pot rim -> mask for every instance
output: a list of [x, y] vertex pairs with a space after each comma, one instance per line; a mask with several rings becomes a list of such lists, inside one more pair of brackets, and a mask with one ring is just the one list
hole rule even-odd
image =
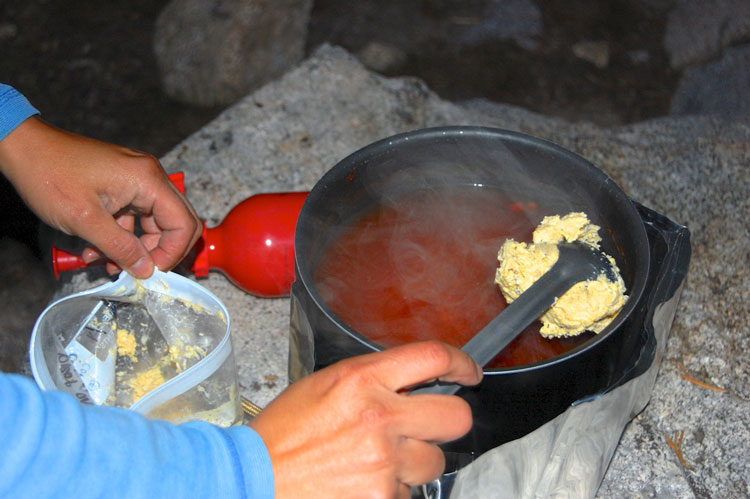
[[[586, 174], [601, 178], [602, 184], [607, 184], [615, 201], [625, 210], [626, 223], [634, 233], [628, 236], [636, 239], [634, 261], [635, 273], [625, 306], [605, 329], [582, 344], [564, 353], [548, 359], [532, 363], [509, 367], [485, 369], [485, 376], [493, 376], [532, 372], [567, 361], [597, 347], [608, 339], [628, 317], [639, 303], [644, 293], [650, 268], [650, 249], [645, 227], [632, 199], [628, 197], [619, 185], [602, 170], [583, 157], [550, 141], [529, 135], [504, 129], [480, 126], [447, 126], [418, 129], [383, 138], [359, 149], [343, 158], [319, 179], [303, 204], [298, 221], [297, 227], [306, 219], [312, 217], [309, 213], [315, 203], [326, 194], [328, 184], [343, 173], [349, 175], [353, 167], [409, 141], [430, 141], [444, 139], [459, 139], [463, 137], [486, 137], [523, 144], [548, 151], [565, 159], [567, 163], [586, 170]], [[318, 308], [330, 321], [343, 330], [352, 338], [373, 351], [381, 351], [386, 348], [357, 332], [329, 308], [316, 289], [310, 270], [301, 264], [299, 252], [295, 252], [295, 266], [303, 285]], [[295, 230], [295, 248], [302, 247], [297, 240], [301, 231]]]

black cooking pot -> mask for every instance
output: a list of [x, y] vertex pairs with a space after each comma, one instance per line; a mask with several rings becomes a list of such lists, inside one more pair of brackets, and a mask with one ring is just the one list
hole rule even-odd
[[614, 257], [625, 281], [629, 298], [623, 310], [604, 331], [567, 353], [542, 362], [517, 367], [486, 370], [480, 386], [463, 388], [457, 393], [472, 405], [474, 426], [467, 436], [443, 447], [458, 454], [475, 455], [522, 436], [563, 412], [571, 404], [614, 386], [632, 366], [634, 353], [644, 345], [640, 329], [623, 326], [639, 305], [649, 276], [650, 248], [644, 224], [634, 204], [612, 179], [581, 157], [551, 143], [518, 133], [481, 127], [450, 127], [415, 131], [384, 139], [356, 152], [339, 162], [315, 185], [302, 208], [295, 233], [296, 279], [292, 289], [290, 356], [290, 380], [294, 380], [347, 357], [382, 350], [381, 346], [361, 335], [332, 312], [316, 289], [313, 272], [328, 246], [350, 222], [382, 200], [425, 189], [459, 185], [486, 186], [502, 189], [523, 201], [534, 200], [544, 215], [583, 211], [601, 228], [602, 249]]

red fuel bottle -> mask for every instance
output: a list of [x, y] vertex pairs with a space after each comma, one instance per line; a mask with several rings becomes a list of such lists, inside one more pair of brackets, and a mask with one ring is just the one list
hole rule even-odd
[[254, 295], [268, 297], [288, 295], [294, 278], [294, 231], [299, 213], [308, 193], [303, 192], [257, 194], [246, 199], [234, 207], [219, 225], [213, 228], [206, 228], [205, 223], [203, 235], [195, 245], [196, 257], [191, 268], [196, 277], [205, 277], [210, 270], [219, 270], [237, 286]]
[[[246, 199], [235, 206], [218, 226], [209, 229], [203, 223], [203, 234], [196, 244], [192, 253], [195, 257], [189, 269], [197, 277], [206, 277], [211, 270], [220, 271], [238, 287], [254, 295], [264, 297], [276, 297], [288, 295], [294, 278], [294, 233], [297, 219], [308, 192], [259, 193]], [[87, 266], [80, 257], [52, 247], [53, 270], [57, 279], [62, 272]], [[169, 175], [173, 183], [184, 193], [183, 173]]]

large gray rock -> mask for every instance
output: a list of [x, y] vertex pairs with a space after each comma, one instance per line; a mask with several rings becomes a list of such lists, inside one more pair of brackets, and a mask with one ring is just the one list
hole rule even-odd
[[172, 0], [164, 9], [157, 20], [155, 30], [154, 49], [164, 89], [172, 97], [188, 103], [206, 106], [229, 104], [276, 77], [301, 60], [303, 56], [308, 23], [312, 0]]
[[681, 69], [687, 66], [717, 58], [724, 48], [747, 38], [750, 34], [750, 3], [746, 0], [678, 0], [669, 14], [664, 37], [664, 47], [669, 56], [671, 65], [674, 69]]
[[700, 66], [695, 66], [687, 69], [684, 73], [672, 98], [670, 112], [674, 114], [693, 114], [720, 115], [732, 119], [750, 121], [750, 45], [745, 44], [727, 49], [725, 53], [718, 61]]
[[[309, 189], [339, 159], [375, 140], [406, 130], [443, 125], [485, 125], [514, 130], [545, 138], [577, 152], [608, 172], [634, 199], [690, 227], [694, 257], [650, 404], [626, 429], [599, 491], [599, 497], [747, 497], [750, 478], [748, 412], [750, 408], [750, 367], [746, 353], [750, 348], [750, 225], [748, 221], [750, 182], [747, 166], [750, 153], [750, 126], [710, 117], [671, 117], [608, 130], [589, 124], [574, 124], [504, 105], [481, 101], [459, 104], [443, 101], [417, 79], [386, 79], [365, 69], [355, 58], [343, 50], [325, 46], [297, 68], [241, 100], [161, 159], [168, 170], [186, 172], [187, 196], [210, 225], [217, 224], [238, 201], [258, 192]], [[213, 273], [202, 282], [226, 303], [232, 319], [232, 332], [243, 394], [263, 406], [286, 386], [289, 299], [257, 299], [233, 287], [221, 274]], [[687, 469], [667, 444], [667, 437], [684, 430], [682, 449]], [[705, 388], [680, 377], [682, 367], [694, 378], [726, 390], [722, 393]], [[82, 276], [73, 286], [89, 286]]]

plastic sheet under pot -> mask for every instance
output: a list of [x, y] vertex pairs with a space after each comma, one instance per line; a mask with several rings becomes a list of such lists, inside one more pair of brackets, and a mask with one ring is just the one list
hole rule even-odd
[[37, 321], [33, 330], [30, 349], [31, 366], [34, 378], [41, 388], [65, 390], [84, 403], [122, 407], [151, 417], [179, 422], [201, 419], [225, 427], [242, 421], [238, 394], [237, 377], [230, 336], [230, 320], [226, 308], [216, 296], [195, 282], [176, 274], [157, 271], [147, 280], [138, 280], [123, 272], [116, 281], [62, 298], [46, 308]]
[[[546, 141], [509, 131], [475, 127], [451, 127], [410, 132], [385, 139], [353, 153], [330, 170], [314, 187], [300, 213], [295, 234], [296, 280], [292, 287], [289, 372], [291, 381], [347, 357], [380, 350], [384, 347], [366, 338], [335, 314], [317, 291], [313, 275], [327, 247], [347, 224], [374, 205], [416, 191], [454, 185], [491, 186], [522, 202], [535, 201], [545, 215], [582, 211], [601, 228], [602, 248], [616, 259], [630, 297], [624, 309], [606, 329], [575, 349], [548, 360], [509, 368], [486, 369], [482, 384], [457, 392], [471, 405], [475, 423], [467, 436], [443, 446], [447, 458], [446, 475], [420, 492], [427, 497], [447, 497], [455, 481], [455, 497], [498, 497], [499, 490], [510, 490], [509, 497], [542, 497], [568, 491], [571, 497], [593, 496], [625, 425], [647, 403], [689, 261], [690, 248], [688, 230], [629, 199], [612, 179], [583, 158]], [[492, 478], [503, 476], [500, 489]]]

